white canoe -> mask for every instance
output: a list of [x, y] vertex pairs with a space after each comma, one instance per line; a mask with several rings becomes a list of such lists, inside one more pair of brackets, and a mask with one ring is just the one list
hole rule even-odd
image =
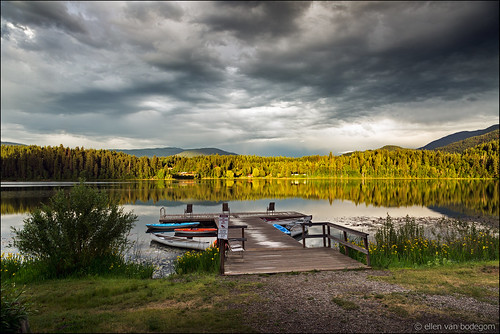
[[179, 237], [163, 235], [160, 233], [151, 233], [152, 240], [165, 245], [173, 247], [192, 249], [199, 250], [205, 250], [211, 245], [211, 241], [201, 241]]
[[[297, 224], [290, 227], [286, 226], [285, 226], [290, 232], [290, 236], [295, 237], [301, 235], [302, 235], [302, 226], [299, 224]], [[308, 231], [308, 226], [305, 226], [305, 233], [309, 232]]]

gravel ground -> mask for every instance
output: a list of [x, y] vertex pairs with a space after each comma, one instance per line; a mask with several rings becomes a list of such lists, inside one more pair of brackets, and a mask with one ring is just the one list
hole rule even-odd
[[[498, 302], [485, 303], [466, 296], [430, 295], [418, 293], [397, 285], [370, 279], [367, 276], [385, 276], [391, 274], [387, 271], [368, 270], [364, 271], [337, 271], [294, 274], [227, 276], [222, 279], [240, 282], [261, 282], [256, 290], [257, 302], [245, 302], [232, 307], [242, 310], [247, 316], [246, 324], [259, 332], [268, 333], [329, 333], [420, 332], [424, 333], [453, 332], [497, 332], [499, 325], [499, 313]], [[346, 302], [340, 305], [334, 302], [334, 298]], [[405, 303], [406, 307], [397, 307], [398, 303]], [[412, 312], [412, 303], [416, 306]]]

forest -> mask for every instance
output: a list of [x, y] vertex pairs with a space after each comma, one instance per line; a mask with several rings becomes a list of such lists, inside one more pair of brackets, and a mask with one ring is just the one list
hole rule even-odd
[[137, 157], [116, 151], [75, 148], [61, 146], [1, 146], [1, 181], [77, 180], [81, 178], [93, 180], [157, 179], [162, 180], [176, 178], [224, 178], [228, 179], [241, 178], [419, 178], [499, 178], [499, 140], [493, 140], [458, 153], [448, 153], [437, 150], [424, 150], [402, 149], [392, 150], [382, 149], [357, 152], [347, 155], [335, 156], [331, 153], [327, 156], [307, 156], [298, 158], [284, 157], [262, 157], [251, 155], [210, 155], [187, 158], [178, 156], [158, 157]]

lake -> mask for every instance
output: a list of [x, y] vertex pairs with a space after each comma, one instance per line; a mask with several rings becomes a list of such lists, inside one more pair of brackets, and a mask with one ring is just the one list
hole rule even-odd
[[[257, 179], [245, 179], [247, 180], [155, 181], [105, 182], [88, 182], [118, 200], [126, 211], [132, 211], [139, 217], [129, 237], [136, 242], [136, 250], [144, 257], [175, 257], [184, 251], [170, 248], [167, 256], [164, 248], [151, 244], [150, 235], [146, 233], [145, 223], [158, 223], [160, 208], [164, 207], [168, 214], [179, 214], [183, 213], [187, 203], [192, 203], [194, 213], [220, 213], [223, 202], [228, 202], [232, 212], [243, 211], [264, 211], [270, 202], [276, 202], [276, 211], [296, 211], [313, 216], [313, 221], [330, 221], [340, 223], [353, 220], [360, 221], [376, 218], [385, 218], [388, 214], [392, 217], [429, 217], [434, 218], [445, 217], [474, 217], [478, 219], [498, 220], [499, 212], [499, 180], [416, 180], [306, 179], [281, 179], [277, 180]], [[12, 239], [10, 227], [22, 228], [24, 220], [31, 210], [44, 203], [59, 189], [69, 190], [75, 182], [1, 182], [1, 222], [2, 252], [16, 252], [9, 244]], [[315, 246], [314, 240], [308, 240], [308, 246]]]

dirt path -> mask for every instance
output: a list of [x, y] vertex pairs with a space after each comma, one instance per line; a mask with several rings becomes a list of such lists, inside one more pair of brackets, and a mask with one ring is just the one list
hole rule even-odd
[[260, 332], [273, 333], [317, 333], [321, 332], [332, 333], [341, 332], [345, 333], [402, 332], [434, 333], [447, 332], [484, 333], [497, 331], [499, 327], [499, 309], [496, 301], [482, 302], [472, 298], [459, 295], [429, 295], [416, 292], [398, 285], [375, 280], [369, 276], [388, 276], [391, 272], [376, 270], [348, 271], [319, 272], [295, 274], [255, 275], [222, 278], [239, 282], [257, 282], [257, 288], [252, 290], [252, 297], [243, 303], [232, 306], [243, 311], [247, 316], [246, 324]]

